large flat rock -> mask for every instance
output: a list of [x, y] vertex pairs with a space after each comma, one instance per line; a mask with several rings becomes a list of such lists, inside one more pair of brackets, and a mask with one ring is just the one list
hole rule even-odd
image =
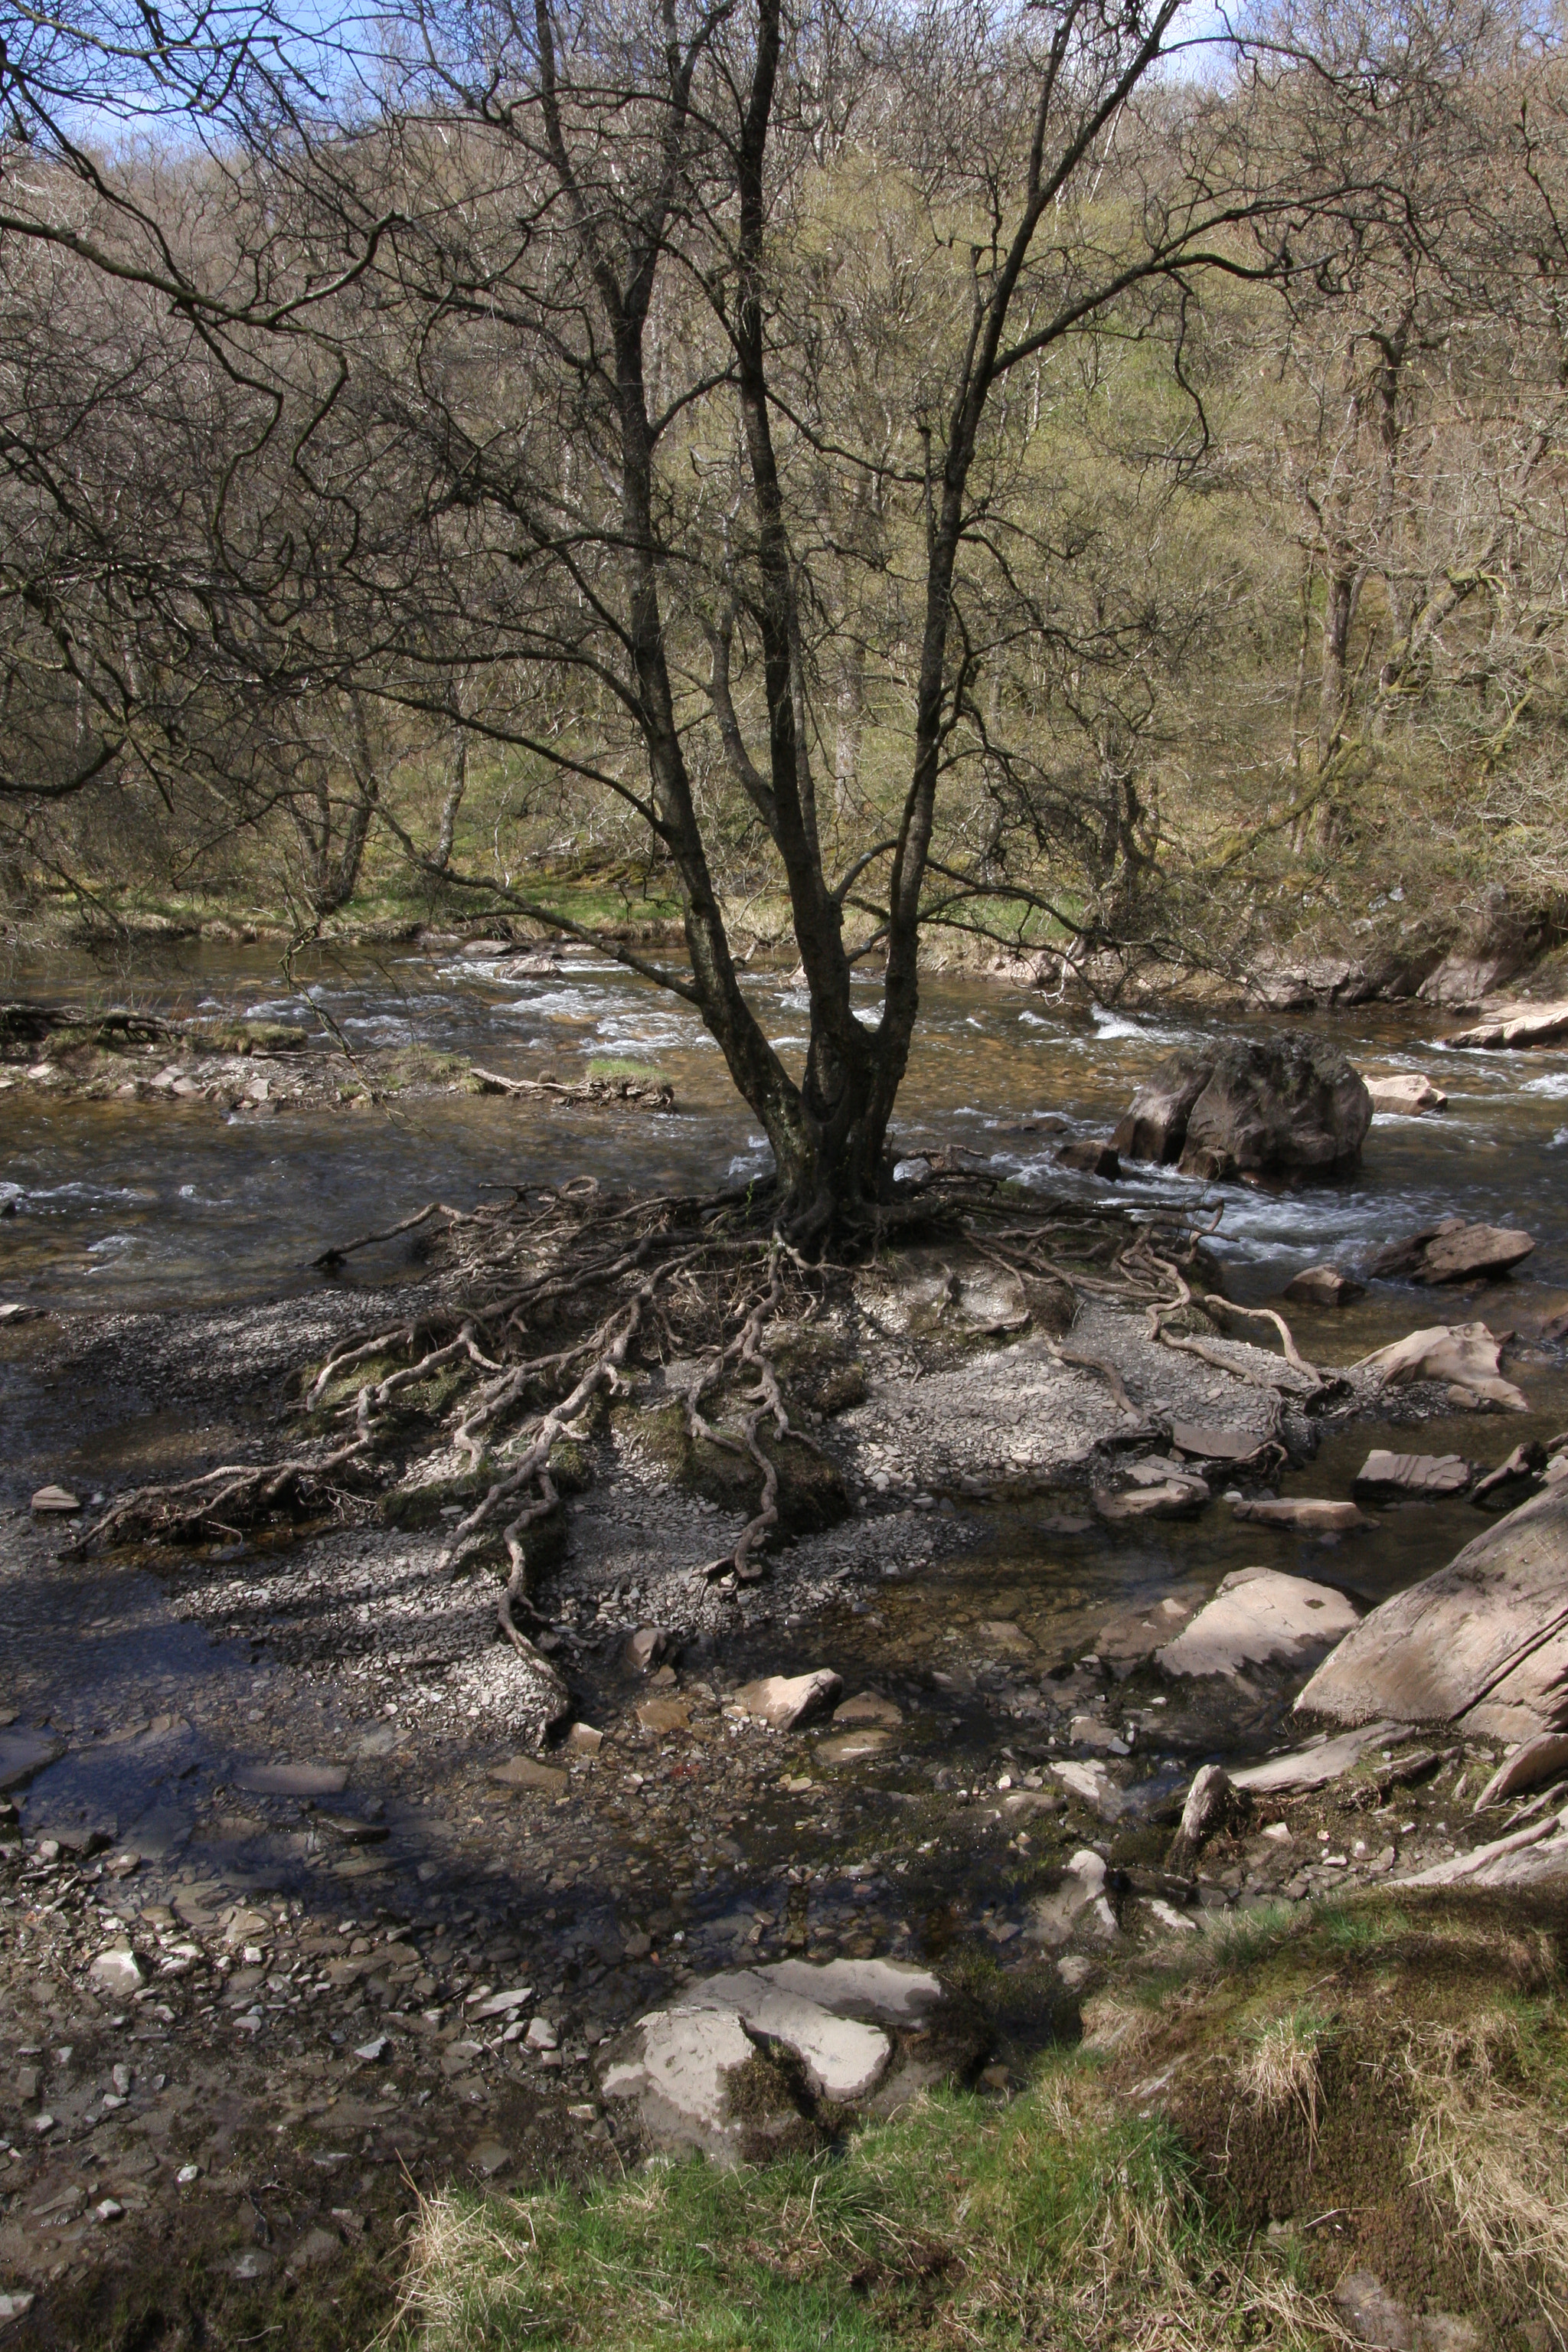
[[1446, 1568], [1376, 1608], [1339, 1646], [1302, 1690], [1297, 1706], [1350, 1724], [1386, 1716], [1403, 1722], [1453, 1721], [1474, 1732], [1518, 1740], [1568, 1727], [1568, 1484], [1547, 1489], [1479, 1535]]
[[762, 2049], [780, 2045], [798, 2058], [813, 2096], [837, 2105], [861, 2100], [876, 2089], [889, 2071], [899, 2031], [920, 2031], [943, 2000], [941, 1979], [915, 1965], [881, 1959], [839, 1959], [822, 1965], [797, 1960], [724, 1972], [687, 1988], [674, 2002], [643, 2016], [602, 2076], [604, 2096], [636, 2098], [650, 2133], [667, 2143], [700, 2147], [723, 2162], [735, 2160], [752, 2121], [732, 2112], [731, 2076]]
[[1444, 1041], [1449, 1047], [1489, 1049], [1521, 1049], [1568, 1041], [1568, 1000], [1541, 1004], [1503, 1005], [1477, 1024]]
[[1287, 1670], [1303, 1668], [1341, 1640], [1357, 1622], [1358, 1612], [1341, 1591], [1308, 1580], [1261, 1567], [1237, 1571], [1224, 1578], [1214, 1597], [1169, 1643], [1156, 1653], [1156, 1662], [1167, 1674], [1184, 1677], [1219, 1675], [1234, 1680], [1251, 1665]]

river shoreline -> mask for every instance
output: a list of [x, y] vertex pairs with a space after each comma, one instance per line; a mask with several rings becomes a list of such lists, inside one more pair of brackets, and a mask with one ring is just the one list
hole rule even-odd
[[[699, 1573], [740, 1520], [679, 1485], [637, 1424], [659, 1422], [658, 1379], [597, 1441], [598, 1476], [573, 1503], [567, 1549], [542, 1600], [583, 1730], [540, 1755], [486, 1583], [437, 1571], [438, 1535], [357, 1524], [285, 1545], [219, 1544], [180, 1560], [71, 1559], [68, 1528], [13, 1512], [0, 1526], [0, 1591], [36, 1625], [5, 1740], [36, 1736], [65, 1751], [16, 1790], [20, 1835], [4, 1857], [4, 2063], [33, 2097], [6, 2105], [0, 2263], [39, 2298], [16, 2341], [90, 2343], [114, 2298], [142, 2294], [168, 2260], [220, 2343], [266, 2324], [284, 2294], [298, 2323], [328, 2331], [331, 2306], [386, 2307], [415, 2184], [583, 2177], [647, 2148], [634, 2115], [600, 2095], [601, 2053], [662, 1995], [709, 1969], [784, 1955], [917, 1957], [990, 1987], [988, 2061], [1000, 2092], [1123, 1957], [1157, 1947], [1174, 1893], [1194, 1915], [1385, 1879], [1390, 1843], [1338, 1839], [1328, 1873], [1313, 1857], [1331, 1791], [1287, 1802], [1287, 1843], [1223, 1847], [1183, 1890], [1162, 1868], [1176, 1809], [1196, 1762], [1289, 1738], [1289, 1673], [1193, 1694], [1156, 1675], [1142, 1625], [1163, 1601], [1189, 1612], [1237, 1550], [1364, 1586], [1353, 1546], [1229, 1533], [1226, 1503], [1155, 1530], [1157, 1546], [1188, 1544], [1184, 1578], [1161, 1548], [1129, 1579], [1128, 1534], [1096, 1507], [1185, 1415], [1266, 1433], [1279, 1357], [1225, 1340], [1236, 1373], [1153, 1346], [1140, 1317], [1095, 1305], [1074, 1326], [1074, 1344], [1116, 1369], [1136, 1407], [1131, 1419], [1099, 1375], [1058, 1360], [1050, 1333], [996, 1340], [980, 1268], [959, 1284], [970, 1336], [922, 1365], [909, 1336], [933, 1270], [918, 1259], [856, 1332], [868, 1392], [821, 1421], [852, 1507], [774, 1555], [763, 1584], [725, 1596]], [[268, 1442], [292, 1372], [386, 1301], [324, 1288], [314, 1303], [214, 1315], [61, 1317], [10, 1335], [63, 1388], [133, 1395], [162, 1475]], [[829, 1722], [782, 1735], [748, 1716], [735, 1695], [756, 1675], [820, 1666], [880, 1703], [884, 1720], [847, 1738]], [[1118, 1923], [1106, 1946], [1056, 1952], [1030, 1925], [1086, 1846], [1107, 1859]], [[1363, 1381], [1299, 1440], [1272, 1488], [1312, 1486], [1314, 1466], [1395, 1410], [1403, 1425], [1446, 1408], [1438, 1391], [1378, 1400]], [[1407, 1870], [1453, 1849], [1437, 1787], [1405, 1797], [1394, 1856]], [[1502, 1459], [1523, 1417], [1470, 1415], [1477, 1455]], [[132, 1953], [139, 1984], [99, 1984], [92, 1961], [106, 1948]], [[1051, 1769], [1077, 1757], [1100, 1776], [1088, 1798]], [[492, 2017], [475, 2013], [509, 1985], [529, 1997]], [[126, 1443], [112, 1484], [147, 1472]]]

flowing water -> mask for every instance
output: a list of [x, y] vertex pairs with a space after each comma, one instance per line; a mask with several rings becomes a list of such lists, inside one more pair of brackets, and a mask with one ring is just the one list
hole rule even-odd
[[[762, 1174], [768, 1155], [710, 1041], [685, 1004], [592, 954], [566, 953], [556, 971], [509, 975], [471, 948], [331, 954], [285, 979], [264, 950], [187, 949], [116, 982], [128, 1002], [177, 1017], [247, 1016], [289, 1023], [355, 1049], [419, 1044], [516, 1075], [582, 1076], [595, 1057], [657, 1067], [675, 1083], [674, 1109], [543, 1108], [511, 1097], [455, 1096], [371, 1108], [227, 1119], [210, 1103], [72, 1102], [30, 1087], [0, 1097], [0, 1299], [65, 1310], [209, 1307], [314, 1291], [310, 1260], [329, 1244], [393, 1223], [434, 1196], [470, 1202], [487, 1187], [590, 1174], [613, 1186], [696, 1187]], [[1449, 1094], [1445, 1114], [1376, 1119], [1354, 1180], [1291, 1190], [1203, 1188], [1146, 1169], [1111, 1186], [1055, 1168], [1065, 1136], [1105, 1134], [1152, 1064], [1205, 1032], [1195, 1014], [1068, 1011], [1027, 992], [951, 979], [926, 983], [921, 1039], [901, 1102], [898, 1140], [903, 1151], [960, 1147], [979, 1165], [1069, 1194], [1132, 1206], [1225, 1204], [1214, 1243], [1234, 1298], [1268, 1299], [1301, 1266], [1327, 1258], [1355, 1271], [1390, 1239], [1446, 1214], [1526, 1227], [1539, 1245], [1521, 1277], [1472, 1301], [1380, 1284], [1345, 1314], [1297, 1320], [1306, 1351], [1342, 1361], [1424, 1322], [1483, 1315], [1496, 1331], [1568, 1294], [1568, 1053], [1459, 1055], [1437, 1045], [1441, 1016], [1368, 1008], [1316, 1024], [1364, 1070], [1425, 1070]], [[1214, 1511], [1198, 1522], [1062, 1538], [1026, 1508], [992, 1515], [973, 1549], [847, 1615], [832, 1634], [841, 1670], [931, 1666], [952, 1629], [1005, 1618], [1058, 1657], [1091, 1641], [1109, 1611], [1184, 1584], [1210, 1591], [1221, 1574], [1258, 1556], [1258, 1538]], [[57, 1720], [91, 1676], [177, 1692], [181, 1675], [224, 1671], [225, 1650], [163, 1612], [151, 1579], [108, 1657], [88, 1636], [120, 1570], [73, 1580], [68, 1610], [44, 1594], [0, 1627], [0, 1671], [46, 1655]], [[47, 1379], [46, 1323], [0, 1334], [4, 1499], [17, 1503], [39, 1476], [116, 1469], [116, 1401], [62, 1394]], [[1456, 1504], [1389, 1513], [1376, 1539], [1336, 1549], [1270, 1537], [1268, 1559], [1340, 1582], [1369, 1602], [1431, 1570], [1479, 1529], [1475, 1511]], [[1532, 1412], [1425, 1425], [1415, 1444], [1497, 1461], [1520, 1439], [1568, 1423], [1568, 1383], [1561, 1351], [1510, 1367], [1531, 1396]], [[763, 1022], [788, 1058], [804, 1052], [806, 1002], [784, 976], [763, 973], [749, 982]], [[1330, 1436], [1317, 1463], [1285, 1489], [1343, 1495], [1369, 1442], [1366, 1428]], [[13, 993], [102, 1007], [103, 976], [85, 962], [14, 976]], [[816, 1662], [821, 1634], [773, 1627], [756, 1661], [786, 1668]], [[950, 1719], [954, 1756], [994, 1738], [994, 1725], [956, 1700]], [[181, 1437], [135, 1419], [132, 1452], [144, 1464]], [[128, 1819], [149, 1793], [106, 1785], [98, 1799]], [[407, 1270], [391, 1249], [353, 1276], [363, 1283]], [[34, 1784], [39, 1798], [74, 1769], [68, 1759]], [[233, 1644], [233, 1674], [249, 1675], [249, 1651]]]

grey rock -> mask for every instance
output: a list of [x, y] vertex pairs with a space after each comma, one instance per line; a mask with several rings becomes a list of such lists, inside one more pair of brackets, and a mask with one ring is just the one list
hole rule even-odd
[[1472, 1474], [1468, 1462], [1457, 1454], [1433, 1455], [1396, 1454], [1384, 1449], [1373, 1449], [1355, 1478], [1352, 1490], [1360, 1499], [1384, 1498], [1399, 1495], [1447, 1498], [1464, 1493], [1470, 1484]]
[[1221, 1181], [1247, 1174], [1293, 1171], [1331, 1175], [1355, 1167], [1373, 1114], [1367, 1087], [1342, 1053], [1316, 1039], [1289, 1036], [1260, 1042], [1228, 1040], [1173, 1056], [1144, 1081], [1112, 1139], [1124, 1157], [1177, 1161], [1184, 1172]]
[[1236, 1571], [1223, 1579], [1214, 1597], [1156, 1655], [1156, 1663], [1169, 1675], [1182, 1676], [1222, 1675], [1233, 1680], [1249, 1666], [1269, 1665], [1285, 1670], [1298, 1669], [1319, 1658], [1357, 1623], [1359, 1613], [1342, 1593], [1304, 1579], [1259, 1568]]
[[1354, 1303], [1365, 1295], [1365, 1286], [1331, 1265], [1324, 1264], [1302, 1269], [1287, 1285], [1282, 1295], [1286, 1302], [1324, 1308], [1341, 1308]]
[[348, 1782], [347, 1768], [313, 1762], [247, 1765], [237, 1775], [236, 1785], [249, 1792], [312, 1798], [341, 1793]]
[[820, 1669], [794, 1677], [773, 1675], [753, 1680], [734, 1692], [735, 1703], [749, 1714], [764, 1721], [777, 1730], [791, 1730], [836, 1704], [842, 1691], [841, 1678], [831, 1670]]
[[1568, 1769], [1568, 1733], [1544, 1733], [1524, 1742], [1509, 1756], [1483, 1787], [1472, 1809], [1478, 1813], [1515, 1795], [1548, 1783]]
[[1373, 1610], [1314, 1675], [1296, 1702], [1299, 1707], [1352, 1724], [1378, 1715], [1405, 1722], [1454, 1722], [1475, 1733], [1520, 1739], [1568, 1728], [1568, 1485], [1549, 1487], [1468, 1543], [1447, 1567]]

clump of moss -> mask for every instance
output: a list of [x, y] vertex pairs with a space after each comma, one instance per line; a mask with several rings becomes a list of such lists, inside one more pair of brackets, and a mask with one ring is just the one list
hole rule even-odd
[[[634, 1441], [641, 1452], [692, 1493], [725, 1510], [750, 1514], [759, 1507], [763, 1485], [762, 1473], [747, 1453], [691, 1437], [680, 1407], [669, 1404], [635, 1416]], [[780, 1441], [768, 1427], [758, 1433], [758, 1445], [778, 1473], [778, 1534], [787, 1537], [819, 1532], [837, 1524], [850, 1510], [848, 1495], [837, 1467], [794, 1435]], [[722, 1434], [731, 1433], [714, 1419]]]

